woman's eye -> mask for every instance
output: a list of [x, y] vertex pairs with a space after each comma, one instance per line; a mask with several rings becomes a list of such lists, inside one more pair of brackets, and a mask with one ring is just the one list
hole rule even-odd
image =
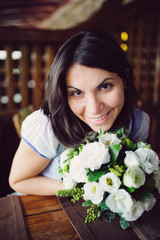
[[111, 86], [111, 84], [106, 83], [102, 85], [101, 88], [102, 90], [106, 90], [110, 88]]
[[77, 91], [72, 92], [71, 95], [74, 96], [80, 96], [82, 92], [79, 90], [75, 90]]

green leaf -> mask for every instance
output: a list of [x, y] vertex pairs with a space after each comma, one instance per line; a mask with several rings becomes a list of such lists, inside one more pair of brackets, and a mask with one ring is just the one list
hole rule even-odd
[[112, 145], [109, 147], [109, 151], [113, 162], [115, 162], [116, 161], [120, 151], [120, 144], [116, 145]]
[[126, 147], [130, 149], [130, 148], [133, 144], [133, 141], [132, 141], [128, 138], [127, 137], [122, 140], [122, 144], [126, 146]]
[[93, 171], [90, 171], [88, 177], [89, 175], [89, 179], [92, 183], [94, 181], [98, 181], [100, 177], [106, 173], [108, 171], [106, 170], [97, 170]]
[[111, 211], [109, 209], [107, 210], [102, 213], [102, 217], [105, 218], [106, 221], [110, 223], [112, 220], [113, 218], [114, 220], [115, 214], [115, 213]]
[[123, 127], [118, 130], [116, 132], [117, 137], [121, 138], [124, 134], [124, 127]]
[[89, 200], [88, 200], [82, 203], [83, 208], [84, 207], [87, 207], [93, 205], [93, 203]]
[[131, 193], [135, 192], [135, 188], [134, 187], [130, 187], [129, 189], [128, 187], [128, 191]]
[[128, 147], [128, 149], [134, 151], [138, 148], [138, 144], [136, 143]]
[[109, 209], [106, 204], [105, 201], [102, 201], [99, 205], [98, 203], [99, 208], [100, 206], [102, 210], [108, 210]]
[[123, 227], [121, 228], [125, 230], [126, 229], [130, 227], [130, 222], [126, 221], [124, 218], [120, 217], [120, 226]]

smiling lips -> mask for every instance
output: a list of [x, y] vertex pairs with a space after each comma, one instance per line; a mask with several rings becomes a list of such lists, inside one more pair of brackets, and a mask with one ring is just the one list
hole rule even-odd
[[102, 116], [103, 117], [96, 118], [92, 119], [94, 118], [90, 119], [92, 118], [88, 119], [91, 120], [89, 121], [96, 125], [102, 125], [108, 118], [112, 110], [112, 108], [108, 113]]

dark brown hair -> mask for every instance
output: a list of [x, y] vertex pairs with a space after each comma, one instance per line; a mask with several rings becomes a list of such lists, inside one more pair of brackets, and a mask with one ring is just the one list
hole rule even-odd
[[134, 99], [136, 95], [136, 92], [133, 79], [133, 75], [131, 67], [123, 51], [114, 39], [104, 31], [97, 29], [95, 29], [90, 31], [78, 33], [65, 42], [57, 54], [51, 67], [51, 71], [46, 84], [46, 92], [43, 106], [42, 108], [44, 112], [51, 120], [53, 131], [60, 143], [68, 147], [74, 147], [80, 144], [85, 138], [87, 133], [91, 131], [90, 127], [83, 122], [83, 121], [76, 117], [69, 107], [67, 97], [66, 80], [66, 76], [69, 69], [74, 63], [76, 63], [90, 67], [100, 68], [118, 74], [123, 81], [126, 87], [125, 93], [125, 103], [119, 115], [110, 130], [115, 130], [123, 126], [127, 126], [128, 122], [133, 110]]

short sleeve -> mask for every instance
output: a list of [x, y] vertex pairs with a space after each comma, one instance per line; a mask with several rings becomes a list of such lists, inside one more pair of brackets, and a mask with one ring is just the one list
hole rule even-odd
[[24, 141], [28, 144], [40, 155], [48, 159], [52, 159], [56, 155], [56, 151], [59, 143], [53, 133], [51, 123], [48, 117], [44, 114], [42, 110], [37, 110], [32, 113], [28, 116], [26, 117], [22, 124], [21, 131], [21, 136]]
[[149, 133], [150, 119], [149, 115], [145, 112], [140, 110], [141, 109], [135, 108], [134, 111], [134, 117], [130, 122], [129, 130], [131, 130], [129, 136], [132, 140], [136, 142], [146, 140], [148, 137]]

